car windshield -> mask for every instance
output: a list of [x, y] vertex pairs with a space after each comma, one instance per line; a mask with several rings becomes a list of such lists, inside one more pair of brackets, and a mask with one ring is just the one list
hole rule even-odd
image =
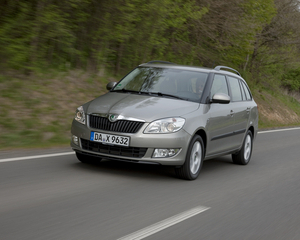
[[138, 67], [131, 72], [125, 77], [116, 85], [112, 91], [117, 92], [125, 92], [143, 94], [147, 94], [161, 96], [170, 97], [192, 101], [199, 102], [207, 79], [208, 74], [202, 72], [168, 68], [144, 67]]

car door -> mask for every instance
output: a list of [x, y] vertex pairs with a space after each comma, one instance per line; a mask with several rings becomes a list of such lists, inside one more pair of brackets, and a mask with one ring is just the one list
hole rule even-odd
[[250, 112], [251, 102], [247, 101], [247, 98], [244, 90], [241, 85], [241, 81], [237, 78], [231, 76], [227, 76], [231, 98], [231, 103], [233, 112], [234, 120], [234, 134], [232, 140], [232, 147], [235, 148], [239, 148], [243, 142], [245, 134], [246, 134], [248, 123], [249, 125], [249, 118]]
[[[232, 148], [232, 142], [234, 127], [234, 119], [232, 109], [232, 103], [225, 104], [215, 103], [210, 103], [208, 112], [209, 116], [207, 122], [207, 127], [206, 125], [207, 130], [208, 142], [206, 152], [206, 156], [211, 156], [219, 154], [227, 151]], [[215, 93], [223, 93], [229, 95], [228, 84], [225, 75], [219, 74], [215, 74], [213, 80], [210, 93], [211, 99]]]

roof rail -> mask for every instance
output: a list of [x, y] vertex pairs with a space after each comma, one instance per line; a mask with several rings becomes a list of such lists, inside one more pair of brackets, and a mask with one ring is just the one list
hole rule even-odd
[[176, 64], [171, 62], [166, 61], [154, 60], [152, 61], [147, 62], [147, 64], [159, 63], [170, 64]]
[[241, 74], [236, 70], [232, 68], [225, 66], [217, 66], [213, 69], [220, 71], [219, 70], [223, 69], [228, 70], [230, 70], [234, 72], [238, 75], [241, 76]]

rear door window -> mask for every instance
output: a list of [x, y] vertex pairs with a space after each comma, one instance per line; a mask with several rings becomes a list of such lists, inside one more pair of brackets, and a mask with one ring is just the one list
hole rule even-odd
[[243, 89], [241, 81], [240, 82], [241, 91], [243, 100], [244, 101], [248, 100], [247, 99], [244, 89]]
[[239, 81], [239, 79], [232, 77], [228, 76], [229, 86], [230, 84], [231, 95], [232, 95], [231, 97], [232, 101], [242, 101], [242, 95], [240, 86]]

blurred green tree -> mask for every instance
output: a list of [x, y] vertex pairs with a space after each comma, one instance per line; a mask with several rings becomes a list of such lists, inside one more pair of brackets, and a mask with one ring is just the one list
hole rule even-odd
[[299, 68], [300, 26], [299, 1], [295, 0], [156, 0], [149, 1], [139, 0], [29, 0], [26, 1], [0, 0], [0, 68], [4, 70], [15, 69], [27, 72], [52, 68], [63, 70], [71, 68], [79, 68], [97, 72], [101, 68], [106, 68], [117, 74], [130, 69], [142, 62], [155, 59], [171, 61], [182, 64], [199, 65], [211, 67], [215, 65], [224, 64], [246, 71], [250, 71], [257, 80], [262, 74], [284, 74], [287, 69], [295, 69]]

